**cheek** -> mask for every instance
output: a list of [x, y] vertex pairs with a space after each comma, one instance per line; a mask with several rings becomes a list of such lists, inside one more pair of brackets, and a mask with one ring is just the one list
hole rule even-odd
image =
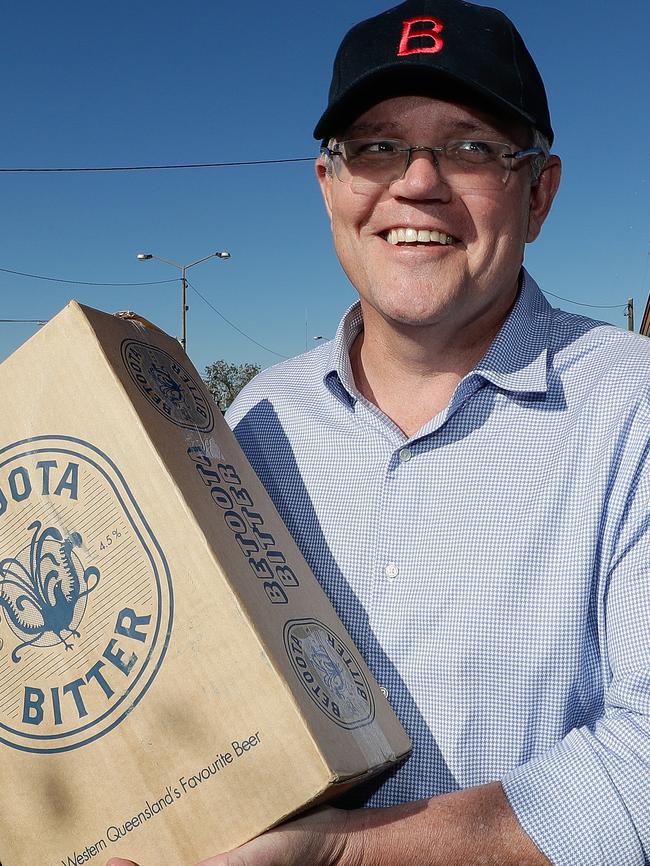
[[348, 258], [352, 256], [359, 259], [364, 258], [360, 245], [365, 236], [371, 233], [367, 227], [374, 211], [374, 197], [366, 193], [356, 193], [348, 187], [339, 188], [332, 199], [331, 225], [335, 247], [339, 256]]
[[466, 200], [468, 222], [467, 244], [470, 254], [474, 252], [481, 257], [491, 252], [499, 257], [508, 256], [518, 257], [522, 253], [528, 232], [528, 205], [519, 197], [511, 197], [498, 200], [481, 198], [475, 195], [471, 201]]
[[353, 231], [347, 223], [342, 221], [334, 215], [332, 221], [332, 232], [334, 247], [339, 261], [348, 278], [355, 287], [365, 284], [364, 269], [365, 258], [360, 249], [357, 233]]
[[335, 211], [332, 216], [331, 227], [333, 240], [336, 252], [340, 258], [350, 252], [354, 245], [355, 233], [348, 223], [340, 218], [340, 217]]
[[340, 226], [342, 230], [360, 230], [371, 218], [381, 196], [381, 192], [369, 190], [358, 190], [351, 186], [334, 181], [331, 191], [330, 201], [331, 205], [331, 215], [332, 223]]

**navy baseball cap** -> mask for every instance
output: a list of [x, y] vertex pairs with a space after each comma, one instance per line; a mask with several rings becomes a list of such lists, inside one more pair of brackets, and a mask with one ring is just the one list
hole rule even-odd
[[541, 132], [552, 142], [553, 134], [545, 89], [538, 70], [514, 24], [499, 10], [457, 0], [405, 0], [407, 1], [353, 27], [344, 38], [335, 58], [327, 108], [315, 128], [314, 138], [325, 139], [338, 133], [372, 105], [391, 96], [413, 94], [467, 101], [504, 116], [527, 123]]

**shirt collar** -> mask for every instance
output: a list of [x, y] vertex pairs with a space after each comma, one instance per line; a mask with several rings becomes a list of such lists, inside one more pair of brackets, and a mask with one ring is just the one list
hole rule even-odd
[[[522, 268], [522, 281], [517, 300], [485, 356], [468, 376], [479, 376], [504, 390], [523, 393], [543, 393], [547, 391], [547, 351], [552, 312], [552, 308], [531, 276]], [[350, 362], [350, 350], [363, 325], [361, 308], [358, 301], [349, 308], [343, 317], [324, 357], [323, 382], [332, 394], [349, 407], [353, 407], [360, 394], [355, 385]]]
[[347, 311], [339, 324], [336, 334], [324, 359], [325, 365], [323, 380], [326, 386], [338, 399], [349, 407], [353, 407], [359, 395], [354, 382], [350, 359], [350, 350], [356, 338], [363, 327], [363, 318], [360, 303], [356, 302]]
[[487, 352], [473, 372], [501, 388], [508, 391], [526, 393], [545, 393], [548, 388], [548, 346], [552, 315], [552, 308], [531, 276], [523, 268], [521, 286], [516, 302]]

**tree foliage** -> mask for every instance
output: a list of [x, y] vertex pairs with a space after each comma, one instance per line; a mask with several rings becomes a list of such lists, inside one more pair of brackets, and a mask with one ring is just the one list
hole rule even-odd
[[250, 363], [237, 365], [229, 363], [224, 360], [217, 360], [206, 367], [206, 374], [204, 379], [215, 401], [223, 413], [228, 408], [242, 388], [261, 370], [261, 366]]

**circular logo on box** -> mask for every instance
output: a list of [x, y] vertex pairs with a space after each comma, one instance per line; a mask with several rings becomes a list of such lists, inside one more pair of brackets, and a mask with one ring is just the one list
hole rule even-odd
[[309, 696], [324, 713], [338, 725], [347, 729], [354, 729], [370, 723], [374, 719], [375, 709], [371, 687], [355, 656], [328, 626], [314, 619], [287, 621], [284, 630], [284, 641], [286, 650], [295, 672]]
[[89, 443], [70, 437], [42, 436], [12, 444], [0, 450], [0, 742], [23, 751], [45, 753], [68, 751], [90, 743], [119, 724], [144, 695], [160, 668], [171, 633], [173, 608], [171, 576], [163, 553], [118, 467], [102, 452]]
[[123, 360], [132, 379], [141, 392], [160, 414], [178, 426], [207, 432], [213, 429], [214, 419], [212, 408], [204, 393], [203, 388], [187, 370], [165, 351], [143, 342], [132, 340], [124, 340], [121, 348]]

